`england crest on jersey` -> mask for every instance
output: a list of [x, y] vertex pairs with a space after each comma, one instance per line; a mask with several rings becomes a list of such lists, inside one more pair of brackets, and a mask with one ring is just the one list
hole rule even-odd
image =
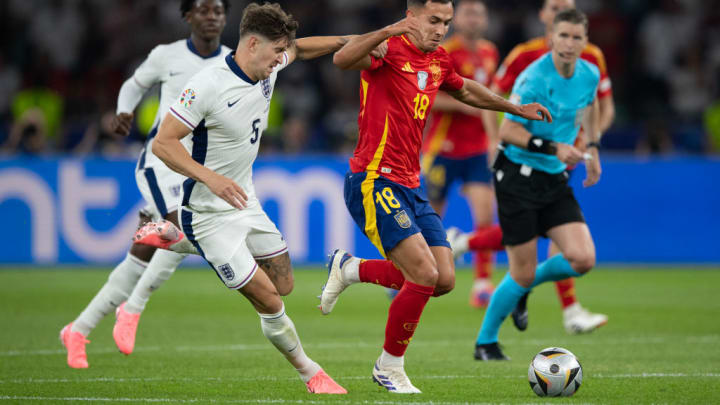
[[417, 74], [418, 86], [420, 90], [425, 90], [427, 84], [428, 74], [427, 72], [423, 71], [418, 71]]
[[270, 83], [270, 79], [265, 79], [261, 81], [261, 86], [263, 95], [268, 99], [270, 98], [272, 91], [272, 87]]
[[235, 274], [230, 264], [224, 264], [220, 266], [219, 265], [218, 270], [221, 272], [225, 279], [229, 280], [233, 280], [235, 278]]

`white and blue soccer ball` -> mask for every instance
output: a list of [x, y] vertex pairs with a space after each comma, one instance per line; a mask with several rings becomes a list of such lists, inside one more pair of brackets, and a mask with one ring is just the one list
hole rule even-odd
[[537, 395], [542, 397], [549, 396], [553, 397], [558, 396], [572, 396], [579, 388], [582, 382], [583, 374], [582, 368], [576, 356], [571, 352], [563, 348], [555, 347], [550, 347], [542, 350], [534, 357], [529, 366], [528, 375], [530, 385], [532, 389]]

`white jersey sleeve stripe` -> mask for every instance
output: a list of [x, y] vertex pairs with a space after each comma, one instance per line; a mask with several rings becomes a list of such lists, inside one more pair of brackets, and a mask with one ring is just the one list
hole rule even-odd
[[192, 124], [192, 123], [181, 115], [172, 107], [170, 107], [170, 112], [177, 118], [186, 125], [189, 129], [194, 130], [197, 125]]

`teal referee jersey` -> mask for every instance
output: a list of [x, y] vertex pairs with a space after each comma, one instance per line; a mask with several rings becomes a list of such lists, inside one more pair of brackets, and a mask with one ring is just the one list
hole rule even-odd
[[[506, 118], [521, 124], [534, 136], [560, 143], [574, 144], [580, 128], [585, 110], [593, 103], [600, 77], [598, 67], [582, 59], [577, 59], [574, 73], [569, 79], [558, 74], [552, 59], [551, 51], [528, 66], [518, 77], [513, 88], [510, 100], [516, 104], [539, 103], [547, 107], [553, 118], [553, 122], [533, 121], [511, 114], [506, 114]], [[559, 173], [566, 169], [566, 165], [555, 156], [531, 151], [512, 145], [506, 145], [504, 151], [508, 159], [517, 164], [523, 164], [542, 171], [553, 174]]]

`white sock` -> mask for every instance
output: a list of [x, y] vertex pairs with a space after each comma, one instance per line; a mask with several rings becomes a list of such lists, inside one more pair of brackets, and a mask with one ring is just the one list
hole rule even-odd
[[361, 262], [361, 259], [353, 257], [347, 261], [344, 266], [342, 270], [342, 274], [344, 281], [351, 283], [357, 283], [361, 282], [359, 274], [359, 266]]
[[146, 267], [147, 263], [139, 259], [128, 253], [125, 259], [119, 264], [115, 268], [109, 276], [107, 281], [83, 311], [74, 322], [71, 330], [74, 332], [79, 332], [87, 337], [91, 331], [95, 328], [101, 319], [116, 308], [127, 299]]
[[462, 233], [456, 240], [456, 246], [454, 246], [458, 252], [457, 254], [464, 254], [468, 252], [469, 250], [469, 240], [472, 236], [474, 234], [470, 233]]
[[259, 314], [261, 321], [261, 326], [263, 333], [297, 370], [302, 380], [307, 383], [321, 368], [317, 363], [312, 360], [305, 354], [293, 323], [285, 313], [284, 305], [282, 310], [275, 314]]
[[157, 249], [154, 254], [146, 269], [135, 286], [127, 300], [127, 303], [124, 308], [128, 312], [136, 314], [141, 313], [144, 309], [146, 304], [149, 299], [151, 294], [161, 286], [174, 272], [176, 268], [187, 255], [177, 253], [167, 250]]
[[479, 278], [474, 280], [473, 285], [473, 289], [478, 290], [484, 289], [485, 288], [491, 284], [489, 279], [481, 278]]
[[383, 348], [383, 350], [378, 360], [378, 366], [381, 368], [395, 368], [400, 367], [400, 368], [404, 367], [404, 356], [395, 356], [387, 352]]
[[177, 253], [184, 254], [192, 254], [199, 255], [199, 252], [186, 236], [180, 241], [170, 246], [170, 250]]

